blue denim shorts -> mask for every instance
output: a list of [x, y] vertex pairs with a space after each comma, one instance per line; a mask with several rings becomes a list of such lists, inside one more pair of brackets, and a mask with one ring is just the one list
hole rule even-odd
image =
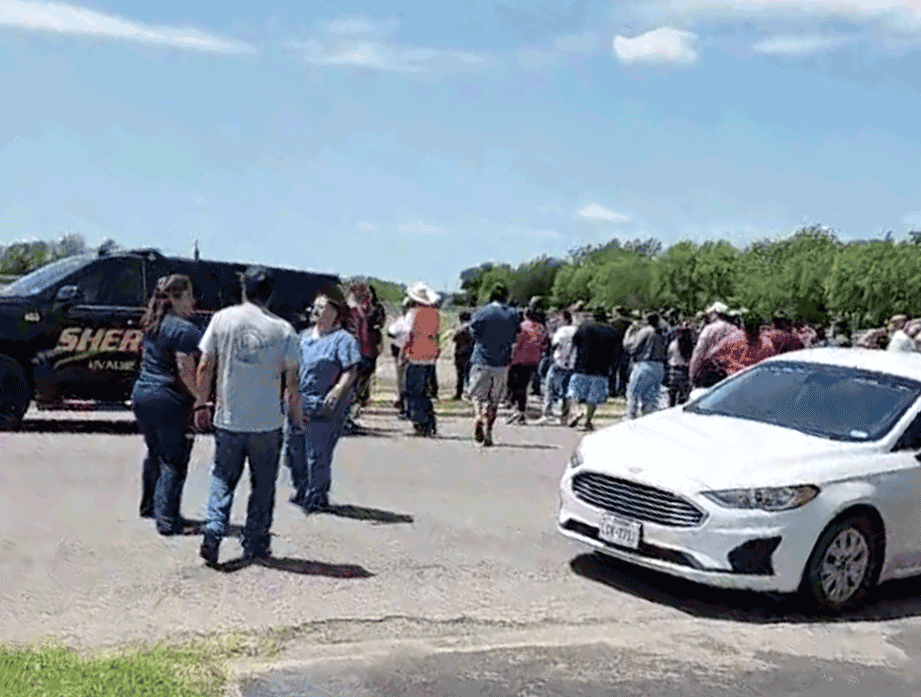
[[567, 394], [567, 398], [593, 405], [598, 405], [607, 401], [609, 381], [607, 376], [594, 376], [576, 373], [570, 378]]

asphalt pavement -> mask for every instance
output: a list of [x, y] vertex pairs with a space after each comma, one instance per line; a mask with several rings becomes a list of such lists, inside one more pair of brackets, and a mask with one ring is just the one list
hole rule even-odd
[[290, 504], [287, 471], [280, 473], [270, 562], [240, 565], [239, 528], [244, 519], [248, 486], [244, 476], [232, 509], [232, 533], [221, 548], [221, 569], [210, 569], [196, 556], [214, 446], [211, 437], [197, 436], [183, 502], [183, 515], [199, 522], [181, 536], [162, 539], [137, 513], [143, 444], [128, 415], [32, 414], [25, 433], [0, 433], [0, 641], [33, 643], [51, 639], [79, 648], [234, 634], [273, 638], [278, 654], [236, 661], [231, 695], [438, 695], [771, 694], [917, 694], [921, 661], [921, 596], [916, 579], [887, 584], [865, 610], [837, 620], [801, 615], [794, 604], [751, 593], [718, 591], [594, 557], [555, 532], [559, 475], [580, 434], [557, 426], [497, 427], [497, 447], [483, 450], [473, 442], [470, 419], [442, 418], [437, 439], [413, 438], [410, 425], [391, 416], [368, 417], [368, 435], [344, 438], [335, 454], [332, 513], [307, 517]]

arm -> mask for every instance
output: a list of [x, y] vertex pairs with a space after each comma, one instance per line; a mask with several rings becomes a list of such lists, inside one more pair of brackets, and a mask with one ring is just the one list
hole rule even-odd
[[331, 410], [335, 412], [349, 393], [357, 378], [357, 366], [354, 366], [346, 371], [341, 373], [336, 383], [329, 391], [324, 399], [325, 405]]
[[710, 343], [709, 338], [710, 332], [705, 328], [702, 332], [693, 350], [689, 366], [689, 379], [693, 382], [702, 367]]
[[283, 374], [284, 380], [283, 395], [289, 417], [296, 427], [303, 427], [303, 411], [301, 407], [301, 398], [298, 386], [299, 372], [297, 367], [286, 368]]
[[211, 401], [211, 397], [214, 381], [216, 360], [214, 354], [203, 353], [199, 362], [196, 375], [196, 399], [194, 409], [193, 422], [196, 430], [202, 432], [209, 430], [211, 423], [211, 410], [206, 408]]
[[[179, 378], [182, 384], [186, 389], [195, 399], [195, 405], [199, 404], [198, 396], [199, 392], [196, 380], [197, 357], [198, 352], [191, 353], [177, 352], [175, 355]], [[209, 401], [205, 399], [201, 403]]]

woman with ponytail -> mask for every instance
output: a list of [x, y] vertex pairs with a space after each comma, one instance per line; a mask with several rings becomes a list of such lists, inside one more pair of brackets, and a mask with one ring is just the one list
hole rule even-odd
[[187, 473], [193, 440], [187, 436], [193, 404], [197, 395], [195, 376], [201, 331], [188, 319], [193, 315], [195, 306], [192, 282], [188, 276], [176, 274], [160, 278], [141, 321], [143, 336], [141, 370], [131, 395], [132, 407], [148, 450], [143, 466], [140, 517], [154, 518], [160, 535], [174, 535], [182, 531], [183, 520], [180, 514], [181, 495]]

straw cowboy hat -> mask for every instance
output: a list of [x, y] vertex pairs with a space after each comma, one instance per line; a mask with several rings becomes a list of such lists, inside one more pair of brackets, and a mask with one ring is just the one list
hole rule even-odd
[[440, 300], [439, 294], [423, 282], [419, 282], [414, 284], [407, 289], [407, 296], [412, 300], [423, 305], [437, 305]]
[[707, 313], [728, 314], [729, 309], [727, 305], [720, 301], [716, 301], [709, 306], [705, 311]]

